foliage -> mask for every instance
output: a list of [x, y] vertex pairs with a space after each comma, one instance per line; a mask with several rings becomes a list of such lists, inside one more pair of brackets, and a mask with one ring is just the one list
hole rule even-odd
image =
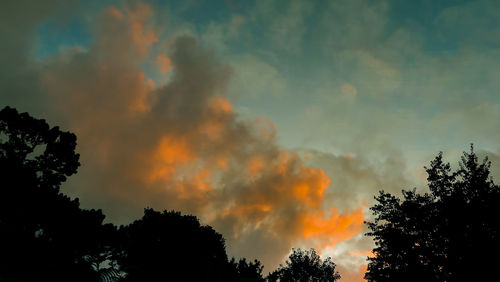
[[262, 275], [263, 265], [257, 260], [247, 262], [247, 261], [244, 257], [237, 262], [233, 257], [230, 262], [231, 267], [233, 270], [233, 276], [231, 281], [240, 282], [264, 282], [265, 280]]
[[2, 184], [0, 190], [0, 281], [96, 281], [99, 277], [98, 270], [100, 263], [106, 258], [106, 239], [115, 229], [110, 225], [103, 225], [104, 216], [100, 210], [80, 210], [78, 199], [72, 200], [59, 192], [61, 183], [69, 176], [75, 173], [79, 165], [79, 155], [75, 153], [76, 139], [74, 134], [62, 131], [57, 127], [50, 128], [44, 120], [34, 119], [26, 113], [19, 114], [15, 109], [7, 107], [0, 111], [0, 180]]
[[61, 182], [65, 181], [67, 177], [77, 172], [79, 155], [75, 153], [76, 141], [76, 136], [72, 133], [60, 131], [59, 127], [54, 127], [50, 128], [47, 123], [43, 120], [33, 118], [26, 113], [19, 114], [16, 110], [9, 107], [6, 107], [0, 111], [0, 157], [6, 168], [28, 174], [36, 180], [35, 184], [39, 187], [55, 189], [58, 193]]
[[443, 163], [442, 152], [431, 162], [431, 166], [426, 168], [430, 193], [420, 194], [413, 190], [403, 191], [403, 200], [383, 191], [375, 198], [378, 203], [371, 208], [375, 217], [374, 221], [366, 223], [371, 231], [366, 235], [374, 237], [376, 246], [372, 252], [376, 255], [369, 259], [368, 271], [364, 277], [370, 281], [456, 281], [460, 280], [485, 281], [495, 276], [495, 266], [499, 260], [489, 257], [489, 253], [496, 255], [500, 250], [500, 243], [498, 239], [500, 224], [498, 219], [500, 204], [500, 188], [494, 184], [490, 176], [490, 162], [486, 158], [480, 163], [472, 147], [469, 153], [464, 152], [457, 170], [452, 173], [450, 163]]
[[[174, 211], [158, 212], [147, 208], [142, 218], [118, 229], [113, 224], [103, 224], [104, 216], [100, 210], [81, 210], [78, 199], [71, 199], [60, 192], [61, 184], [70, 176], [77, 172], [79, 155], [75, 151], [77, 138], [74, 134], [62, 131], [57, 127], [51, 127], [43, 120], [34, 118], [25, 113], [19, 113], [14, 109], [7, 107], [0, 111], [0, 180], [2, 184], [0, 190], [0, 281], [98, 281], [102, 282], [121, 281], [180, 281], [257, 282], [266, 281], [262, 276], [263, 266], [258, 260], [250, 261], [244, 259], [228, 261], [224, 238], [209, 226], [203, 226], [195, 216], [186, 216]], [[336, 281], [340, 276], [335, 271], [335, 264], [329, 259], [321, 261], [314, 250], [308, 251], [294, 250], [286, 266], [275, 271], [270, 277], [276, 277], [273, 281]]]
[[121, 226], [120, 231], [122, 238], [120, 247], [121, 251], [117, 260], [127, 275], [123, 281], [154, 281], [161, 279], [176, 281], [225, 281], [229, 268], [228, 260], [225, 250], [225, 243], [223, 237], [209, 226], [202, 226], [195, 216], [184, 216], [177, 212], [158, 212], [151, 209], [145, 209], [144, 216], [140, 219], [127, 226]]
[[248, 262], [244, 259], [228, 261], [223, 237], [209, 226], [201, 226], [197, 218], [193, 216], [183, 216], [178, 212], [158, 212], [146, 208], [143, 218], [119, 229], [111, 224], [103, 224], [104, 216], [100, 210], [85, 210], [80, 208], [78, 199], [71, 199], [60, 192], [60, 186], [67, 178], [75, 173], [79, 165], [79, 155], [75, 153], [76, 138], [74, 134], [62, 131], [57, 127], [51, 127], [43, 120], [33, 118], [26, 113], [19, 113], [14, 109], [7, 107], [0, 111], [0, 180], [2, 184], [0, 190], [0, 281], [97, 281], [101, 282], [122, 281], [221, 281], [262, 282], [262, 266], [259, 261]]
[[322, 261], [314, 249], [304, 251], [300, 249], [292, 249], [292, 253], [287, 261], [285, 266], [282, 265], [276, 270], [268, 275], [268, 281], [293, 282], [328, 282], [337, 281], [340, 277], [339, 273], [335, 271], [336, 264], [329, 258], [323, 261]]

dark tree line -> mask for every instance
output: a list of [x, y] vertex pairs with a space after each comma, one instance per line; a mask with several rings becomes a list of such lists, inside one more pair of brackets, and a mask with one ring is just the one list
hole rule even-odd
[[[104, 223], [104, 216], [101, 210], [86, 210], [81, 208], [78, 199], [72, 199], [60, 192], [60, 186], [68, 177], [76, 173], [79, 166], [79, 156], [75, 151], [77, 138], [74, 134], [62, 131], [57, 127], [51, 127], [43, 120], [33, 118], [26, 113], [19, 113], [14, 109], [6, 107], [0, 113], [0, 281], [32, 282], [39, 281], [118, 281], [122, 282], [149, 281], [167, 281], [262, 282], [267, 280], [262, 276], [263, 266], [258, 260], [228, 259], [224, 238], [211, 227], [202, 225], [196, 217], [173, 211], [158, 212], [151, 209], [145, 209], [144, 216], [128, 225], [118, 227]], [[333, 274], [335, 265], [329, 260], [322, 265], [315, 253], [301, 253], [301, 260], [311, 257], [311, 277], [318, 277], [318, 273], [325, 264]], [[304, 261], [299, 264], [294, 262], [276, 272], [285, 273], [285, 269], [304, 268]], [[295, 280], [281, 276], [280, 281], [333, 281], [339, 277], [336, 272], [333, 280]], [[297, 253], [290, 256], [293, 261]]]
[[[228, 259], [224, 238], [210, 226], [201, 225], [197, 217], [173, 211], [159, 211], [145, 209], [143, 217], [127, 225], [118, 227], [104, 222], [105, 215], [99, 210], [81, 209], [78, 199], [72, 199], [60, 192], [61, 183], [76, 172], [79, 165], [79, 155], [75, 153], [76, 136], [28, 115], [7, 107], [0, 111], [0, 281], [119, 281], [123, 282], [142, 281], [207, 281], [234, 282], [293, 281], [322, 282], [339, 280], [340, 276], [330, 258], [322, 261], [314, 250], [293, 249], [286, 263], [264, 278], [262, 265], [258, 260]], [[371, 209], [375, 218], [367, 224], [376, 245], [364, 278], [371, 281], [492, 281], [496, 274], [500, 250], [500, 187], [494, 183], [490, 175], [491, 164], [486, 158], [480, 162], [471, 145], [471, 152], [464, 152], [458, 169], [453, 171], [440, 154], [427, 166], [429, 193], [417, 193], [415, 189], [402, 191], [402, 198], [382, 191], [375, 197], [376, 203]]]

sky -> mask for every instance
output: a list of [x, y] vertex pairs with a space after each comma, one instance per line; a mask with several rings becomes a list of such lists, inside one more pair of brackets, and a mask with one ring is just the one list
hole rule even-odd
[[149, 1], [8, 0], [0, 3], [0, 107], [11, 106], [77, 134], [81, 165], [78, 173], [63, 185], [63, 192], [79, 198], [84, 208], [102, 208], [110, 222], [125, 224], [140, 217], [145, 207], [180, 211], [198, 216], [204, 224], [211, 225], [226, 238], [229, 255], [262, 260], [266, 273], [284, 261], [292, 248], [315, 248], [324, 257], [332, 257], [345, 281], [361, 281], [373, 241], [363, 235], [367, 230], [362, 221], [370, 220], [369, 208], [379, 189], [395, 193], [414, 187], [424, 192], [426, 185], [425, 166], [441, 151], [454, 166], [462, 153], [473, 142], [477, 153], [491, 158], [494, 180], [500, 179], [500, 16], [500, 1], [421, 0], [405, 1], [332, 0], [328, 1], [217, 1], [213, 0]]

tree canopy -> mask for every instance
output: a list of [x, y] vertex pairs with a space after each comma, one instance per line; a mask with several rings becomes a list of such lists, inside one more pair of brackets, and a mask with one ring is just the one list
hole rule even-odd
[[233, 273], [231, 274], [232, 280], [230, 281], [239, 282], [262, 282], [266, 281], [262, 275], [263, 268], [264, 266], [257, 260], [252, 261], [248, 261], [244, 258], [236, 261], [233, 257], [230, 262]]
[[500, 250], [499, 232], [500, 224], [498, 217], [500, 213], [500, 187], [495, 185], [490, 175], [490, 163], [487, 158], [480, 162], [471, 145], [470, 153], [464, 152], [457, 170], [452, 171], [450, 164], [443, 162], [442, 152], [431, 162], [430, 167], [426, 167], [429, 193], [420, 194], [414, 190], [403, 190], [403, 199], [382, 191], [375, 198], [377, 202], [371, 209], [375, 217], [373, 221], [367, 223], [370, 231], [367, 235], [374, 238], [376, 246], [373, 250], [374, 257], [370, 258], [367, 272], [365, 278], [369, 281], [483, 281], [495, 276], [495, 267], [498, 262], [497, 255]]
[[195, 216], [182, 215], [178, 212], [172, 211], [157, 212], [152, 209], [145, 209], [143, 218], [120, 228], [122, 239], [120, 249], [122, 250], [117, 260], [122, 269], [127, 275], [123, 281], [156, 281], [168, 279], [174, 281], [227, 281], [227, 274], [230, 267], [225, 249], [225, 243], [223, 237], [209, 226], [202, 226]]
[[224, 238], [209, 226], [201, 225], [195, 216], [186, 216], [174, 211], [158, 212], [147, 208], [142, 218], [118, 229], [112, 224], [104, 224], [104, 216], [101, 210], [81, 210], [78, 199], [72, 199], [60, 192], [61, 184], [70, 176], [76, 173], [79, 166], [79, 156], [76, 152], [76, 135], [62, 131], [57, 127], [50, 127], [45, 120], [33, 118], [26, 113], [19, 113], [14, 109], [7, 107], [0, 112], [0, 281], [111, 281], [223, 281], [259, 282], [264, 281], [262, 274], [263, 267], [259, 261], [248, 262], [244, 259], [228, 261]]
[[76, 152], [76, 135], [62, 131], [57, 127], [50, 127], [45, 120], [33, 118], [26, 113], [19, 113], [14, 109], [7, 107], [0, 111], [0, 222], [0, 281], [86, 281], [126, 282], [135, 281], [203, 281], [234, 282], [293, 281], [334, 281], [340, 278], [331, 259], [321, 260], [314, 250], [306, 251], [294, 250], [286, 264], [275, 271], [266, 279], [262, 276], [263, 266], [258, 260], [248, 261], [244, 258], [228, 260], [224, 238], [211, 227], [200, 223], [197, 217], [174, 211], [160, 212], [147, 208], [142, 218], [119, 228], [109, 223], [105, 224], [102, 211], [81, 209], [78, 198], [72, 199], [61, 192], [61, 185], [70, 176], [76, 173], [79, 166], [79, 156]]
[[0, 198], [0, 281], [9, 281], [91, 281], [99, 276], [99, 265], [106, 253], [106, 239], [115, 228], [111, 225], [103, 225], [104, 216], [100, 210], [80, 210], [78, 198], [73, 200], [59, 192], [61, 183], [69, 176], [75, 173], [79, 165], [79, 155], [75, 153], [76, 138], [74, 134], [62, 131], [57, 127], [50, 128], [44, 120], [33, 118], [26, 113], [19, 114], [15, 109], [7, 107], [0, 111], [0, 179], [1, 183]]
[[296, 249], [292, 249], [292, 252], [289, 257], [284, 266], [282, 265], [268, 276], [268, 281], [273, 282], [273, 281], [288, 282], [332, 282], [340, 279], [340, 274], [335, 269], [336, 265], [329, 257], [323, 261], [321, 259], [314, 249], [306, 250]]

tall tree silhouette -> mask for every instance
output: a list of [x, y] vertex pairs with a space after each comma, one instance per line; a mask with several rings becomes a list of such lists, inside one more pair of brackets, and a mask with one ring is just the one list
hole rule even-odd
[[370, 281], [486, 281], [498, 276], [496, 270], [500, 248], [499, 232], [500, 228], [500, 187], [495, 185], [490, 175], [490, 163], [487, 158], [479, 162], [471, 144], [470, 153], [464, 152], [457, 170], [452, 173], [450, 163], [443, 163], [442, 152], [432, 161], [430, 167], [426, 168], [430, 193], [420, 194], [413, 190], [403, 191], [403, 199], [382, 191], [375, 199], [379, 202], [371, 208], [375, 217], [374, 221], [366, 223], [371, 231], [367, 235], [374, 237], [376, 247], [372, 250], [375, 256], [369, 259], [368, 271], [364, 277]]
[[292, 253], [287, 261], [285, 266], [281, 265], [278, 269], [268, 275], [268, 281], [272, 282], [276, 281], [285, 282], [331, 282], [339, 280], [341, 276], [339, 274], [335, 269], [336, 265], [330, 258], [322, 261], [315, 251], [314, 249], [304, 251], [300, 249], [292, 249]]
[[69, 176], [75, 173], [79, 165], [79, 155], [75, 153], [76, 138], [74, 134], [62, 131], [57, 127], [50, 128], [44, 120], [33, 118], [26, 113], [19, 113], [14, 109], [7, 107], [0, 111], [0, 271], [0, 281], [97, 281], [99, 277], [99, 265], [107, 258], [110, 248], [106, 240], [114, 230], [114, 226], [102, 224], [104, 217], [100, 210], [80, 210], [78, 199], [72, 200], [59, 192], [61, 183]]
[[121, 252], [116, 260], [126, 274], [125, 281], [228, 281], [231, 271], [225, 248], [225, 242], [222, 236], [209, 226], [201, 226], [196, 216], [182, 215], [178, 212], [159, 212], [152, 209], [145, 209], [144, 215], [141, 219], [120, 228], [122, 239]]

